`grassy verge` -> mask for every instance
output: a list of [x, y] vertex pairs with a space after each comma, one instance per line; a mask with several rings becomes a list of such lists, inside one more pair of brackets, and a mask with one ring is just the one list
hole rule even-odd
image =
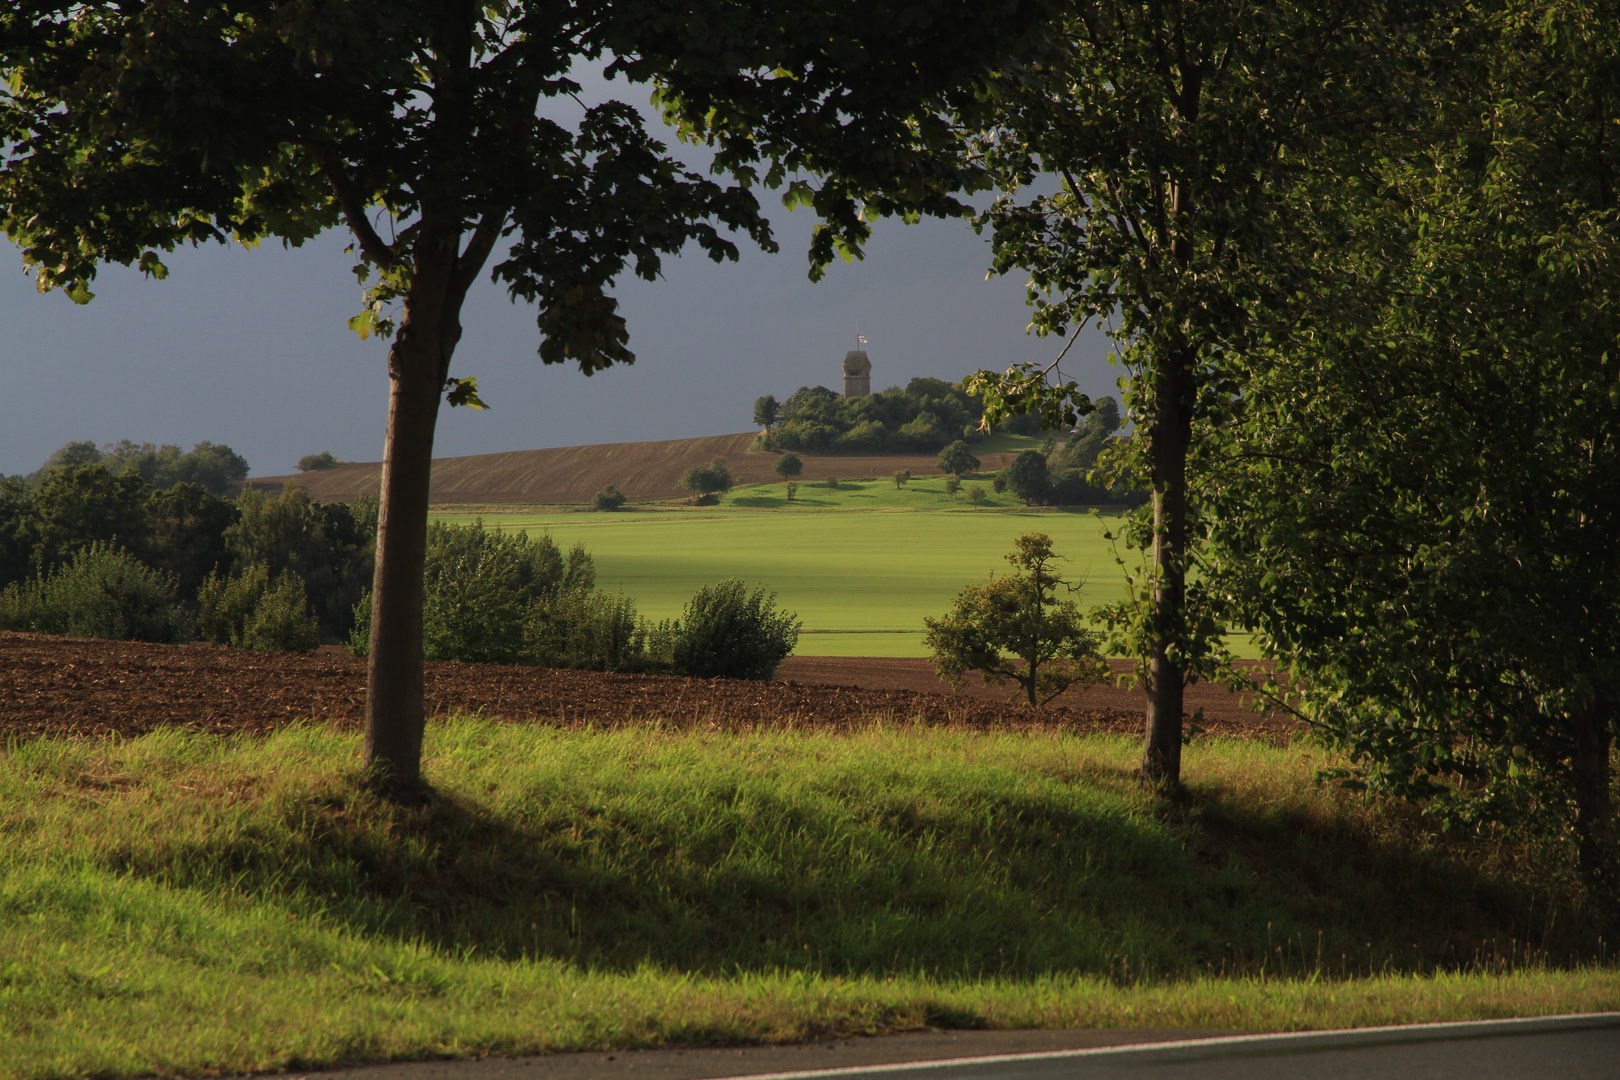
[[848, 736], [565, 732], [464, 719], [431, 729], [427, 757], [437, 794], [426, 806], [405, 810], [375, 801], [354, 781], [355, 737], [311, 726], [256, 739], [161, 734], [121, 743], [42, 740], [9, 746], [0, 761], [0, 1078], [262, 1071], [425, 1056], [777, 1040], [933, 1026], [1183, 1025], [1215, 1028], [1282, 1029], [1587, 1010], [1620, 1007], [1620, 978], [1555, 876], [1508, 850], [1434, 845], [1411, 823], [1313, 784], [1314, 751], [1212, 741], [1188, 750], [1189, 797], [1171, 805], [1145, 794], [1129, 773], [1135, 747], [1120, 739], [977, 735], [883, 727]]

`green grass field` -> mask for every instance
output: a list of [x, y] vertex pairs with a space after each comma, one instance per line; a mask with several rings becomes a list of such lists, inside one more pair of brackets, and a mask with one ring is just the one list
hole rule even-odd
[[1620, 981], [1561, 875], [1531, 852], [1436, 838], [1410, 817], [1314, 782], [1321, 751], [1202, 739], [1186, 750], [1186, 797], [1166, 803], [1137, 779], [1135, 739], [971, 733], [890, 724], [843, 735], [571, 730], [458, 718], [429, 728], [423, 763], [436, 792], [420, 807], [383, 803], [357, 781], [358, 734], [311, 726], [229, 738], [173, 731], [122, 741], [36, 739], [0, 750], [0, 1080], [244, 1074], [429, 1057], [779, 1041], [936, 1027], [1181, 1027], [1281, 1030], [1602, 1010], [1620, 1007]]
[[[655, 619], [677, 616], [697, 587], [735, 576], [777, 592], [780, 607], [797, 613], [805, 626], [797, 651], [800, 655], [922, 656], [923, 617], [942, 615], [963, 586], [1010, 569], [1004, 558], [1017, 535], [1038, 530], [1052, 536], [1070, 580], [1083, 584], [1082, 607], [1112, 601], [1123, 596], [1123, 580], [1098, 518], [1085, 511], [1012, 507], [969, 509], [961, 499], [948, 500], [938, 478], [896, 488], [892, 482], [842, 483], [837, 491], [805, 484], [792, 504], [784, 500], [782, 485], [742, 488], [719, 507], [609, 513], [551, 513], [484, 516], [485, 525], [548, 532], [563, 548], [582, 541], [596, 560], [599, 587], [633, 596], [642, 614]], [[441, 514], [440, 520], [468, 522], [474, 516]]]

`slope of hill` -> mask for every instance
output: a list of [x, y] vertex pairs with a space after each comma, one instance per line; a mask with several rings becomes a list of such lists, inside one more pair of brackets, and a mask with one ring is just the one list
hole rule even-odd
[[[685, 469], [723, 456], [740, 483], [775, 483], [775, 453], [747, 451], [756, 433], [746, 433], [690, 439], [578, 446], [434, 459], [430, 502], [441, 505], [533, 506], [588, 503], [594, 494], [609, 482], [637, 502], [677, 499], [687, 494], [677, 483]], [[352, 463], [331, 469], [287, 476], [253, 478], [248, 485], [274, 490], [291, 481], [319, 501], [346, 501], [379, 490], [381, 463]], [[803, 455], [805, 480], [888, 475], [903, 468], [921, 476], [937, 471], [937, 455]]]

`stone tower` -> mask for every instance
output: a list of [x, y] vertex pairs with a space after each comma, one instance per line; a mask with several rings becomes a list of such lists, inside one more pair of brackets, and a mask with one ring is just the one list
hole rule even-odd
[[871, 364], [864, 349], [847, 352], [843, 362], [844, 382], [844, 399], [860, 398], [870, 395], [870, 380]]

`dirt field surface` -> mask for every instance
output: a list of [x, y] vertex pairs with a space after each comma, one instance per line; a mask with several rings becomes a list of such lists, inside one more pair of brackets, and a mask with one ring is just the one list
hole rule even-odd
[[[740, 483], [775, 483], [775, 453], [748, 453], [756, 432], [703, 438], [569, 447], [434, 459], [429, 502], [443, 506], [527, 506], [589, 503], [595, 493], [609, 482], [636, 502], [677, 499], [689, 494], [677, 484], [684, 470], [723, 456]], [[317, 501], [350, 501], [362, 494], [378, 492], [381, 463], [355, 463], [317, 472], [251, 479], [248, 485], [275, 491], [289, 481], [305, 489]], [[804, 479], [820, 481], [831, 475], [849, 479], [890, 475], [903, 468], [923, 476], [937, 471], [937, 455], [802, 455]]]
[[[134, 735], [171, 725], [212, 732], [262, 732], [303, 718], [356, 727], [362, 720], [365, 664], [332, 647], [307, 655], [250, 652], [207, 645], [163, 645], [43, 636], [0, 632], [0, 740], [41, 735]], [[428, 664], [427, 695], [430, 715], [475, 711], [505, 719], [571, 727], [658, 724], [680, 728], [843, 728], [877, 717], [975, 729], [1057, 728], [1077, 731], [1136, 733], [1141, 725], [1140, 711], [1082, 703], [1036, 710], [983, 698], [894, 687], [869, 689], [798, 680], [788, 671], [784, 681], [701, 680], [456, 663]], [[1287, 738], [1286, 727], [1249, 720], [1205, 722], [1208, 731], [1270, 739]], [[847, 672], [878, 682], [882, 661], [851, 661]], [[823, 657], [816, 661], [817, 671], [834, 671]]]
[[[926, 658], [789, 657], [778, 671], [778, 678], [819, 685], [852, 685], [871, 690], [905, 690], [933, 694], [950, 693], [949, 687], [935, 675], [932, 662]], [[1299, 723], [1285, 719], [1285, 712], [1273, 709], [1259, 714], [1249, 707], [1252, 696], [1232, 694], [1226, 686], [1200, 683], [1185, 688], [1184, 707], [1188, 715], [1202, 707], [1206, 731], [1212, 723], [1293, 732]], [[1145, 705], [1144, 691], [1132, 679], [1130, 661], [1109, 661], [1115, 678], [1108, 684], [1072, 688], [1052, 703], [1078, 711], [1127, 711], [1139, 717]], [[972, 673], [961, 695], [988, 702], [1006, 703], [1022, 692], [1012, 685], [988, 686]]]

